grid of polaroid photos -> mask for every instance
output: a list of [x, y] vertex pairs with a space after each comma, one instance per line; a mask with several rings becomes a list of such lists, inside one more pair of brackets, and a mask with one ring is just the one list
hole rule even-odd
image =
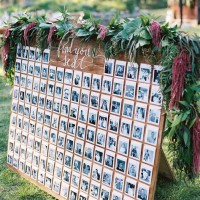
[[162, 95], [159, 88], [159, 79], [161, 67], [144, 64], [140, 65], [118, 60], [105, 60], [104, 75], [88, 73], [73, 69], [66, 69], [49, 65], [50, 51], [46, 49], [42, 54], [37, 48], [18, 45], [13, 92], [12, 110], [9, 134], [8, 156], [7, 162], [14, 167], [66, 199], [73, 200], [90, 200], [95, 199], [110, 200], [134, 199], [147, 200], [151, 183], [158, 137], [162, 102]]

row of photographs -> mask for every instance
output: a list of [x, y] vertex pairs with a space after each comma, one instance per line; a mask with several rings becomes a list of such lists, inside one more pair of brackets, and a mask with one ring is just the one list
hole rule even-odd
[[[43, 170], [37, 167], [33, 166], [28, 162], [26, 162], [22, 159], [16, 158], [12, 154], [8, 154], [7, 162], [15, 168], [26, 174], [27, 176], [32, 178], [36, 181], [50, 189], [56, 193], [67, 199], [72, 200], [89, 200], [94, 199], [111, 200], [109, 199], [116, 200], [121, 200], [125, 198], [128, 200], [134, 199], [136, 198], [140, 200], [148, 200], [149, 192], [149, 186], [140, 182], [138, 183], [134, 180], [128, 177], [124, 177], [116, 172], [114, 172], [112, 178], [105, 168], [102, 177], [104, 184], [100, 184], [98, 181], [92, 180], [88, 177], [84, 175], [81, 176], [79, 173], [70, 171], [66, 168], [58, 169], [57, 175], [52, 176], [51, 173], [43, 171]], [[113, 182], [111, 188], [107, 186], [107, 181], [109, 183], [111, 178]], [[96, 170], [97, 169], [93, 169], [94, 176], [98, 176]], [[61, 178], [56, 177], [59, 173], [63, 173]], [[49, 167], [53, 164], [49, 161]], [[55, 164], [55, 168], [59, 168], [59, 166]], [[48, 169], [49, 171], [52, 169]]]
[[[112, 78], [106, 76], [103, 77], [102, 89], [99, 87], [98, 91], [110, 95], [114, 95], [119, 97], [123, 97], [131, 100], [135, 100], [144, 102], [148, 103], [149, 102], [153, 104], [160, 105], [162, 104], [162, 99], [163, 99], [161, 91], [159, 85], [153, 85], [150, 91], [150, 85], [143, 83], [136, 84], [136, 82], [131, 82], [126, 80], [124, 85], [124, 80], [114, 79], [113, 86], [112, 90]], [[88, 88], [81, 90], [85, 93], [80, 93], [81, 89], [75, 85], [74, 86], [64, 85], [61, 83], [56, 83], [58, 82], [44, 80], [37, 77], [33, 77], [26, 74], [15, 73], [14, 84], [22, 88], [31, 90], [52, 96], [54, 96], [57, 98], [62, 98], [66, 100], [70, 100], [70, 98], [76, 102], [79, 102], [80, 96], [85, 96], [83, 103], [87, 105], [88, 96], [90, 92], [87, 90]], [[95, 88], [94, 84], [96, 79], [93, 74], [92, 89], [91, 94], [97, 94]], [[96, 95], [94, 100], [98, 99], [98, 95]], [[99, 74], [95, 76], [100, 76]]]
[[42, 53], [41, 50], [39, 48], [24, 46], [21, 45], [23, 44], [18, 44], [17, 47], [16, 54], [16, 58], [21, 58], [27, 60], [35, 61], [38, 62], [49, 63], [50, 57], [50, 51], [49, 49], [45, 49]]
[[[90, 106], [89, 108], [82, 104], [78, 104], [73, 101], [71, 103], [68, 101], [62, 100], [48, 96], [47, 97], [43, 94], [38, 94], [38, 93], [23, 89], [19, 89], [18, 87], [14, 87], [13, 92], [13, 96], [14, 100], [13, 102], [14, 112], [18, 112], [30, 116], [34, 116], [31, 118], [36, 119], [37, 115], [37, 109], [44, 113], [44, 109], [47, 114], [43, 115], [43, 121], [50, 126], [51, 122], [51, 117], [49, 117], [49, 112], [53, 112], [55, 117], [56, 122], [58, 123], [58, 116], [55, 114], [61, 114], [67, 117], [69, 117], [96, 126], [98, 125], [106, 130], [110, 123], [110, 130], [118, 133], [120, 119], [119, 115], [126, 118], [132, 119], [143, 122], [147, 121], [147, 122], [155, 125], [159, 125], [160, 121], [161, 111], [161, 107], [156, 105], [148, 105], [144, 103], [136, 102], [124, 99], [122, 105], [122, 99], [113, 97], [111, 101], [109, 96], [101, 95], [101, 99], [99, 94], [90, 95]], [[97, 95], [98, 99], [94, 100]], [[20, 109], [18, 108], [21, 104]]]

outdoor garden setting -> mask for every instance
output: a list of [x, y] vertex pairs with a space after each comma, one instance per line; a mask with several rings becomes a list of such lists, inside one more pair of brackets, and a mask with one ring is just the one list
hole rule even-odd
[[199, 29], [200, 17], [200, 5], [198, 1], [157, 1], [147, 0], [139, 1], [129, 0], [95, 1], [74, 0], [36, 1], [17, 0], [5, 1], [1, 0], [0, 5], [0, 50], [1, 54], [0, 69], [0, 200], [14, 199], [25, 200], [65, 199], [70, 200], [120, 200], [125, 199], [154, 200], [200, 200], [200, 181], [199, 177], [200, 165], [200, 81], [200, 33]]

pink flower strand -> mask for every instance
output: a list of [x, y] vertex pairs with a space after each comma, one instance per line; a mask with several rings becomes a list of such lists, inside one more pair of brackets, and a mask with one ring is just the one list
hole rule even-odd
[[107, 33], [107, 28], [103, 25], [98, 25], [98, 28], [100, 32], [99, 31], [99, 36], [98, 37], [102, 40], [104, 40]]
[[153, 21], [150, 26], [149, 29], [151, 33], [152, 37], [152, 41], [153, 45], [157, 46], [159, 49], [161, 40], [162, 37], [161, 32], [161, 28], [159, 23], [155, 21]]

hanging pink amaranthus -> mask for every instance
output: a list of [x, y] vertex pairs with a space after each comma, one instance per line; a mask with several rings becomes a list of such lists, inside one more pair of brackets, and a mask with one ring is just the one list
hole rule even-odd
[[195, 123], [193, 127], [193, 162], [194, 172], [197, 174], [200, 170], [200, 120], [197, 116]]
[[47, 40], [48, 45], [52, 40], [53, 33], [57, 30], [57, 27], [55, 26], [51, 26], [51, 28], [50, 28]]
[[98, 38], [101, 38], [99, 39], [104, 40], [107, 33], [107, 28], [103, 25], [99, 24], [98, 26], [99, 32]]
[[176, 56], [173, 61], [172, 72], [172, 80], [171, 93], [171, 97], [169, 106], [170, 110], [175, 106], [177, 109], [178, 107], [178, 103], [181, 99], [182, 93], [184, 89], [185, 81], [185, 76], [187, 71], [191, 70], [190, 57], [186, 50], [184, 49], [183, 49], [180, 54], [181, 55]]
[[153, 45], [154, 45], [159, 48], [160, 46], [161, 41], [162, 37], [161, 28], [159, 23], [155, 21], [153, 21], [150, 26], [149, 29], [151, 33], [152, 37], [152, 41]]
[[31, 22], [33, 23], [28, 24], [24, 30], [24, 37], [23, 35], [25, 44], [26, 45], [27, 40], [28, 36], [27, 38], [28, 34], [27, 36], [29, 30], [36, 26], [37, 23], [35, 22]]

